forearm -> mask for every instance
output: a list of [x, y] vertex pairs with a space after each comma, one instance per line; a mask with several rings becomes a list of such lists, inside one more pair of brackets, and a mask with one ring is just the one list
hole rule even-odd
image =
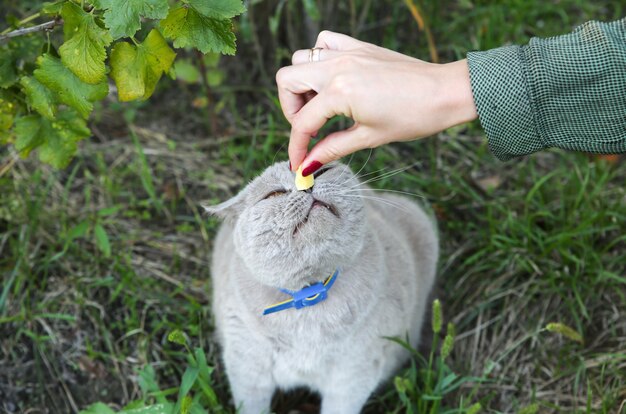
[[626, 19], [610, 23], [589, 22], [567, 35], [545, 39], [533, 38], [526, 46], [510, 46], [483, 52], [471, 52], [467, 55], [473, 96], [481, 123], [487, 134], [490, 149], [498, 158], [505, 160], [551, 147], [590, 152], [607, 153], [626, 152]]

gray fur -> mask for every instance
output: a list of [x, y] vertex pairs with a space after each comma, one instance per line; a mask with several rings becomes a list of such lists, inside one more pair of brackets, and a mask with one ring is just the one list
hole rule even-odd
[[[411, 345], [417, 345], [428, 295], [434, 280], [438, 253], [438, 245], [434, 224], [416, 204], [406, 198], [365, 191], [366, 198], [374, 194], [383, 201], [357, 197], [363, 188], [349, 168], [341, 164], [329, 164], [332, 168], [318, 177], [311, 192], [296, 191], [293, 174], [283, 162], [271, 166], [231, 200], [206, 210], [227, 220], [216, 237], [212, 263], [213, 303], [218, 339], [223, 349], [223, 357], [235, 402], [244, 414], [269, 413], [272, 394], [276, 388], [287, 389], [304, 386], [320, 392], [322, 397], [322, 414], [343, 414], [358, 413], [377, 386], [392, 375], [408, 357], [407, 350], [383, 337], [409, 337]], [[341, 272], [325, 301], [309, 308], [287, 310], [263, 316], [263, 308], [288, 298], [277, 287], [295, 290], [324, 279], [338, 267]], [[312, 207], [313, 197], [334, 207], [337, 217], [327, 208], [316, 206], [310, 212], [309, 219], [294, 232]], [[263, 198], [277, 189], [288, 192], [265, 199]]]

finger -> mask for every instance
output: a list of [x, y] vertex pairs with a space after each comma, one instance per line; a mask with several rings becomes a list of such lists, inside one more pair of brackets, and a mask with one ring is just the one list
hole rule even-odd
[[363, 46], [368, 44], [343, 34], [333, 32], [325, 30], [318, 34], [317, 40], [315, 46], [316, 47], [320, 47], [325, 49], [340, 50], [346, 50], [355, 49]]
[[337, 101], [327, 98], [328, 94], [319, 94], [306, 104], [300, 110], [293, 118], [288, 152], [292, 167], [294, 170], [298, 168], [307, 154], [308, 146], [312, 136], [315, 136], [322, 127], [330, 118], [343, 112], [337, 105]]
[[[292, 56], [292, 64], [294, 65], [306, 63], [316, 63], [309, 61], [311, 49], [303, 49], [301, 50], [297, 50]], [[326, 61], [338, 56], [341, 55], [341, 52], [334, 50], [321, 48], [318, 55], [319, 59], [318, 61]]]
[[328, 71], [318, 67], [313, 70], [312, 65], [300, 65], [298, 66], [290, 66], [282, 68], [276, 73], [276, 80], [278, 88], [278, 94], [281, 107], [286, 118], [291, 123], [293, 118], [298, 111], [311, 99], [311, 95], [318, 92], [327, 80], [328, 76]]
[[339, 159], [352, 153], [370, 146], [370, 142], [367, 138], [367, 129], [361, 125], [356, 124], [346, 130], [333, 133], [329, 135], [315, 145], [302, 163], [304, 172], [309, 173], [315, 172], [320, 166]]
[[304, 94], [294, 93], [286, 89], [279, 87], [278, 90], [278, 95], [280, 103], [281, 108], [285, 117], [289, 123], [292, 123], [293, 118], [295, 115], [307, 102]]

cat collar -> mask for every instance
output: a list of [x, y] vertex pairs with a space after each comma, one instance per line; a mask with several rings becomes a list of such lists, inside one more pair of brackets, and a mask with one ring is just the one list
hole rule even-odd
[[285, 289], [279, 288], [280, 291], [293, 297], [292, 298], [272, 305], [266, 308], [262, 314], [265, 315], [291, 308], [299, 309], [305, 307], [309, 307], [323, 301], [327, 298], [327, 293], [334, 283], [339, 273], [339, 268], [334, 273], [327, 278], [324, 282], [318, 282], [312, 285], [306, 287], [298, 291], [292, 291]]

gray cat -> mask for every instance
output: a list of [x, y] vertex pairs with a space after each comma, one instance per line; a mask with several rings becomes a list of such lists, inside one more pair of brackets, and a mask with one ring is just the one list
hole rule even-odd
[[325, 166], [315, 174], [315, 185], [308, 191], [295, 191], [294, 178], [285, 161], [271, 166], [233, 198], [216, 206], [205, 207], [208, 212], [226, 220], [216, 237], [212, 263], [213, 307], [218, 337], [235, 404], [246, 414], [269, 413], [271, 398], [276, 388], [287, 389], [304, 386], [320, 392], [322, 399], [322, 414], [342, 414], [359, 413], [372, 392], [407, 360], [408, 354], [404, 348], [384, 337], [408, 338], [413, 346], [417, 345], [428, 296], [434, 280], [438, 253], [438, 243], [434, 224], [416, 204], [404, 197], [372, 194], [345, 165], [334, 163]]

